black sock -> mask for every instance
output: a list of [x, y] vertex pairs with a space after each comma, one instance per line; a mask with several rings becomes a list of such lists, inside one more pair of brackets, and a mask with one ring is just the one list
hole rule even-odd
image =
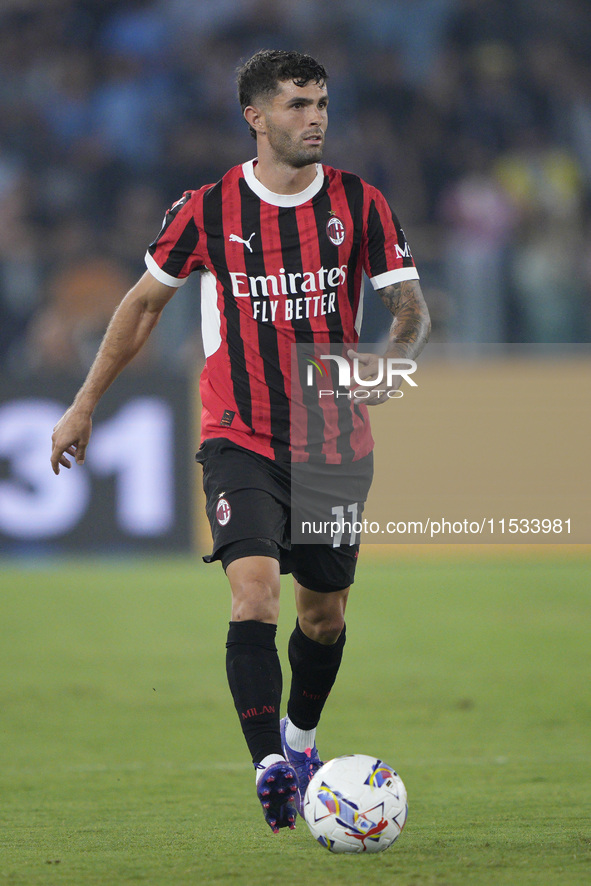
[[275, 643], [276, 625], [250, 620], [242, 622], [230, 622], [227, 641], [226, 665], [228, 681], [245, 738], [255, 764], [270, 754], [282, 754], [279, 719], [282, 685], [282, 677], [280, 664]]
[[288, 650], [292, 673], [291, 689], [287, 710], [290, 721], [298, 728], [309, 731], [317, 726], [323, 707], [336, 679], [342, 657], [346, 636], [344, 628], [336, 643], [332, 645], [324, 645], [305, 636], [296, 620], [296, 626], [290, 638]]

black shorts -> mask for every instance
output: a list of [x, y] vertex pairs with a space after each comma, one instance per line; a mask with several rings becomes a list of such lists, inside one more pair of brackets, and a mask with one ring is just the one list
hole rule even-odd
[[[247, 556], [264, 555], [273, 557], [279, 561], [281, 573], [291, 573], [300, 584], [312, 590], [323, 592], [341, 590], [353, 583], [360, 543], [345, 532], [330, 542], [301, 543], [292, 541], [292, 488], [297, 488], [295, 496], [303, 506], [314, 499], [319, 487], [328, 482], [337, 491], [332, 496], [333, 507], [328, 509], [327, 522], [334, 520], [335, 506], [342, 513], [351, 508], [350, 499], [355, 502], [356, 518], [361, 516], [373, 474], [373, 454], [348, 465], [322, 465], [303, 471], [299, 468], [293, 471], [291, 464], [272, 460], [239, 446], [223, 437], [204, 441], [196, 457], [203, 467], [203, 486], [206, 497], [206, 510], [213, 537], [213, 553], [203, 558], [206, 563], [220, 559], [225, 570], [233, 560]], [[338, 490], [346, 487], [345, 498]], [[303, 484], [312, 484], [307, 493]]]

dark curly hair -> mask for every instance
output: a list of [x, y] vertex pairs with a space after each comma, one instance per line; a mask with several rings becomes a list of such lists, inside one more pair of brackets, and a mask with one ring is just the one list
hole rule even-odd
[[[238, 98], [243, 112], [257, 98], [264, 96], [270, 97], [277, 92], [279, 83], [291, 80], [300, 88], [312, 81], [319, 85], [324, 85], [328, 78], [325, 68], [310, 56], [295, 51], [279, 50], [260, 50], [237, 69]], [[249, 127], [252, 136], [256, 139], [256, 131]]]

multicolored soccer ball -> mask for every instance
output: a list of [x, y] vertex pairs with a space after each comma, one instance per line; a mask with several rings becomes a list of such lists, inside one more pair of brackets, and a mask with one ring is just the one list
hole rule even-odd
[[322, 846], [335, 853], [381, 852], [391, 846], [401, 833], [407, 818], [407, 796], [405, 786], [397, 773], [381, 760], [367, 755], [355, 754], [336, 758], [324, 764], [310, 781], [305, 795], [303, 810], [305, 819], [312, 834]]

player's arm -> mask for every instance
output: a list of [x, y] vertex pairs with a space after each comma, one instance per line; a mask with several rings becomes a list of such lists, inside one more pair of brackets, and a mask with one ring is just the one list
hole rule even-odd
[[123, 369], [142, 348], [159, 319], [163, 308], [177, 290], [158, 281], [147, 271], [122, 300], [112, 317], [93, 363], [83, 384], [70, 407], [55, 427], [52, 439], [51, 463], [54, 473], [59, 474], [60, 465], [69, 469], [72, 465], [66, 455], [73, 456], [78, 464], [83, 463], [92, 428], [92, 414], [101, 397]]
[[[388, 346], [384, 356], [414, 360], [420, 353], [428, 340], [431, 329], [429, 312], [417, 278], [385, 286], [377, 292], [393, 316], [392, 324], [390, 328]], [[360, 377], [365, 379], [376, 378], [378, 355], [359, 353], [349, 350], [349, 357], [358, 357]], [[373, 391], [371, 396], [363, 401], [369, 405], [385, 402], [388, 398], [386, 392], [380, 395]], [[400, 375], [398, 385], [403, 380]]]
[[429, 312], [418, 280], [412, 279], [387, 286], [377, 292], [380, 297], [393, 316], [392, 324], [390, 329], [387, 356], [413, 359], [420, 354], [430, 335], [431, 327]]

